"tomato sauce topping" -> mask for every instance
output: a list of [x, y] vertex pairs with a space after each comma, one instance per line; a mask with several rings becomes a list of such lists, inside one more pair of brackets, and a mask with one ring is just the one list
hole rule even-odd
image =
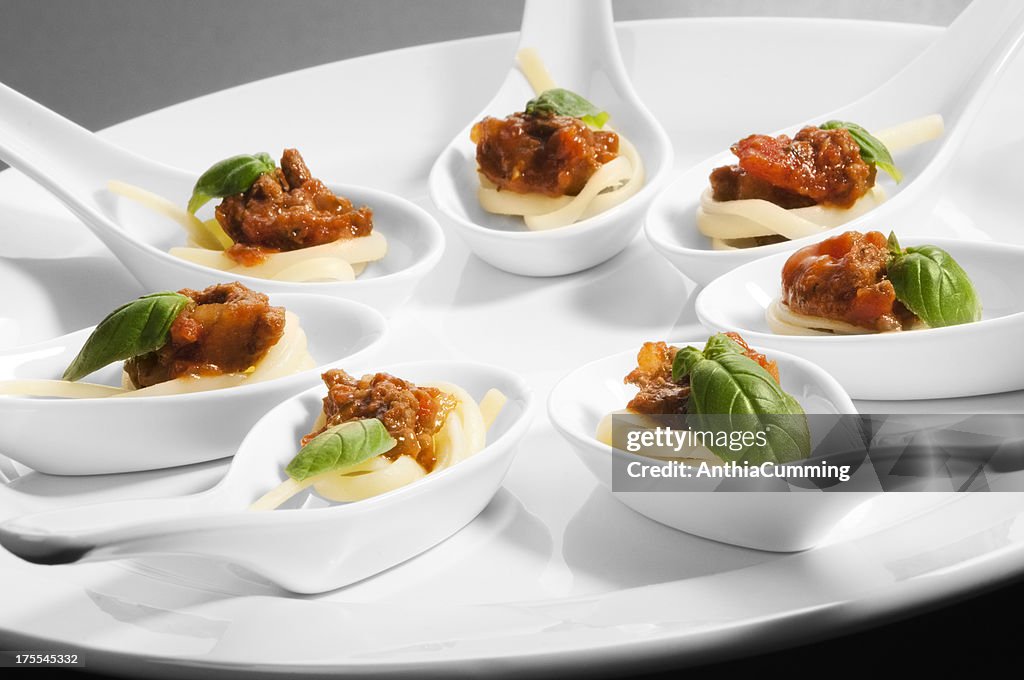
[[875, 185], [876, 166], [865, 162], [861, 157], [859, 145], [845, 128], [825, 130], [810, 126], [802, 129], [792, 138], [786, 135], [777, 136], [751, 135], [732, 145], [731, 150], [739, 159], [736, 165], [718, 167], [710, 175], [714, 200], [764, 199], [787, 209], [805, 207], [818, 204], [849, 208]]
[[217, 221], [234, 243], [226, 252], [229, 257], [246, 266], [258, 265], [270, 253], [295, 250], [370, 234], [373, 228], [372, 210], [365, 206], [356, 209], [349, 200], [335, 194], [318, 179], [314, 178], [297, 149], [286, 149], [281, 159], [280, 168], [260, 176], [246, 192], [224, 198], [215, 211]]
[[[672, 368], [678, 349], [664, 342], [645, 342], [637, 356], [638, 366], [624, 378], [624, 382], [639, 387], [640, 391], [627, 405], [628, 409], [635, 412], [652, 415], [663, 414], [685, 414], [690, 393], [690, 383], [689, 376], [683, 376], [679, 382], [673, 381]], [[776, 362], [750, 348], [743, 338], [737, 333], [731, 332], [725, 334], [739, 344], [745, 356], [760, 364], [779, 383], [779, 375]]]
[[618, 156], [620, 139], [615, 132], [594, 130], [580, 120], [569, 116], [515, 113], [503, 119], [488, 117], [475, 124], [471, 132], [471, 139], [477, 145], [476, 158], [480, 172], [500, 189], [521, 193], [538, 193], [554, 197], [578, 194], [598, 168]]
[[340, 369], [333, 369], [323, 374], [323, 379], [329, 391], [323, 401], [326, 420], [324, 426], [307, 434], [302, 441], [303, 445], [326, 429], [350, 421], [371, 418], [379, 419], [398, 444], [383, 455], [391, 461], [403, 455], [411, 456], [429, 473], [437, 464], [437, 453], [434, 443], [434, 435], [442, 429], [448, 417], [458, 404], [455, 397], [433, 387], [421, 387], [386, 373], [367, 374], [357, 379]]
[[125, 370], [135, 388], [146, 387], [187, 375], [199, 376], [243, 372], [254, 366], [280, 339], [285, 330], [285, 308], [270, 306], [268, 296], [235, 282], [211, 286], [201, 291], [186, 289], [178, 291], [192, 300], [171, 324], [168, 343], [159, 349], [126, 361]]
[[886, 278], [889, 255], [886, 237], [878, 230], [865, 233], [850, 231], [796, 251], [785, 263], [782, 274], [782, 300], [793, 312], [841, 321], [873, 331], [888, 331], [899, 330], [916, 322], [916, 317], [897, 301], [892, 283]]

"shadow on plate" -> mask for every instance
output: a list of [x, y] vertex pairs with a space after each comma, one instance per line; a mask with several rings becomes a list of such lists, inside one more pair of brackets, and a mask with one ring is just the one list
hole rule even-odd
[[595, 321], [614, 327], [634, 327], [638, 329], [661, 329], [678, 320], [694, 318], [693, 305], [696, 289], [693, 283], [683, 277], [639, 236], [624, 251], [608, 261], [580, 275], [585, 280], [571, 291], [575, 307]]
[[782, 559], [785, 555], [737, 547], [687, 534], [665, 526], [633, 511], [627, 511], [605, 488], [596, 488], [569, 524], [564, 537], [563, 556], [566, 564], [571, 570], [585, 573], [604, 582], [610, 590], [643, 586], [721, 573]]

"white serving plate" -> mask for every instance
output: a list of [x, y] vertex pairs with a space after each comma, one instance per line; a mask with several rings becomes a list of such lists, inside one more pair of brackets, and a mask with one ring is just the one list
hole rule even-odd
[[[729, 544], [781, 552], [805, 550], [817, 544], [842, 518], [876, 494], [865, 492], [820, 493], [774, 492], [714, 492], [719, 481], [693, 480], [687, 484], [691, 490], [683, 492], [619, 491], [613, 493], [618, 500], [639, 513], [676, 529]], [[599, 422], [606, 414], [623, 409], [637, 388], [623, 384], [622, 378], [636, 367], [637, 347], [584, 365], [573, 371], [555, 386], [548, 400], [548, 415], [555, 429], [572, 444], [574, 450], [590, 471], [607, 490], [613, 490], [613, 455], [626, 460], [642, 460], [637, 456], [611, 447], [594, 438]], [[782, 352], [770, 352], [769, 358], [777, 362], [782, 388], [797, 399], [807, 414], [857, 414], [854, 404], [836, 380], [810, 361]], [[671, 342], [677, 347], [692, 346], [703, 349], [704, 340]]]
[[[997, 583], [1024, 568], [1024, 501], [1016, 494], [976, 494], [894, 526], [890, 518], [923, 502], [915, 497], [881, 496], [847, 518], [815, 550], [785, 556], [728, 546], [679, 533], [630, 511], [599, 486], [545, 419], [540, 417], [526, 437], [501, 491], [479, 517], [451, 539], [404, 565], [343, 590], [318, 597], [294, 598], [243, 572], [175, 559], [144, 565], [132, 562], [49, 568], [27, 565], [0, 551], [0, 638], [5, 649], [79, 648], [92, 670], [171, 676], [178, 664], [197, 672], [319, 672], [336, 676], [394, 672], [548, 674], [587, 667], [634, 674], [647, 667], [749, 653], [838, 632]], [[517, 37], [506, 35], [422, 47], [332, 64], [213, 94], [105, 130], [110, 139], [164, 162], [195, 170], [240, 148], [297, 146], [320, 173], [399, 193], [430, 209], [424, 178], [438, 152], [495, 91], [512, 57]], [[937, 36], [939, 30], [912, 25], [804, 20], [688, 20], [620, 24], [624, 57], [638, 92], [673, 136], [678, 170], [725, 147], [742, 131], [780, 128], [817, 110], [829, 111], [873, 87]], [[523, 374], [539, 399], [570, 369], [649, 339], [699, 336], [691, 284], [640, 237], [614, 260], [566, 279], [527, 279], [502, 273], [468, 254], [460, 239], [450, 238], [442, 261], [393, 319], [381, 361], [454, 358], [502, 364]], [[72, 217], [23, 177], [0, 173], [0, 285], [7, 293], [0, 304], [0, 343], [40, 341], [88, 325], [120, 300], [142, 292]], [[1022, 138], [1024, 61], [1017, 61], [966, 143], [969, 151], [929, 226], [938, 234], [1022, 242], [1014, 179], [995, 170], [1013, 166]], [[0, 473], [15, 481], [0, 490], [0, 518], [63, 504], [198, 491], [216, 482], [223, 464], [205, 464], [171, 473], [142, 473], [81, 481], [56, 479], [0, 462]], [[266, 94], [278, 88], [306, 89], [324, 81], [357, 82], [378, 106], [345, 108], [346, 125], [337, 125], [343, 92], [318, 88], [320, 104], [301, 127], [266, 128], [266, 120], [285, 120], [286, 103]], [[1019, 410], [1024, 397], [1016, 394], [953, 401], [950, 410]], [[796, 65], [817, 87], [785, 89], [763, 73], [789, 73]], [[59, 268], [74, 294], [49, 292], [46, 281]], [[248, 106], [265, 112], [257, 121], [224, 114]], [[396, 136], [393, 145], [381, 147], [370, 132], [381, 128]], [[826, 75], [839, 66], [848, 54], [844, 88]], [[407, 102], [430, 102], [418, 107], [416, 126], [408, 126]], [[838, 56], [832, 60], [805, 60], [818, 49]], [[911, 408], [879, 401], [872, 409]], [[938, 408], [934, 403], [914, 402], [918, 410]]]
[[[803, 336], [775, 334], [766, 321], [766, 308], [781, 296], [781, 272], [791, 252], [781, 253], [750, 262], [719, 276], [700, 292], [694, 304], [697, 317], [709, 332], [738, 331], [752, 346], [785, 351], [811, 360], [830, 372], [854, 398], [900, 400], [937, 399], [1002, 393], [1024, 389], [1024, 356], [1016, 352], [972, 351], [967, 348], [1015, 346], [1024, 335], [1024, 301], [1019, 297], [1024, 285], [1024, 247], [998, 243], [920, 237], [901, 240], [902, 246], [934, 245], [948, 251], [971, 278], [983, 306], [982, 320], [974, 323], [948, 327], [896, 333], [824, 336]], [[882, 361], [896, 372], [883, 380], [873, 367]], [[970, 350], [970, 361], [957, 361], [954, 356]]]

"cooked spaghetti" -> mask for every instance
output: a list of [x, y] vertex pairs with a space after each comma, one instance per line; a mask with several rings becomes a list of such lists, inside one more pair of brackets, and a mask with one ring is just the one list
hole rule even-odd
[[643, 162], [632, 143], [606, 123], [608, 116], [574, 93], [556, 88], [553, 80], [534, 49], [523, 49], [518, 56], [520, 67], [538, 97], [528, 103], [525, 111], [513, 114], [504, 119], [486, 118], [474, 126], [471, 136], [476, 145], [479, 180], [478, 198], [483, 209], [491, 213], [521, 216], [529, 229], [539, 231], [563, 227], [611, 209], [637, 192], [644, 182]]

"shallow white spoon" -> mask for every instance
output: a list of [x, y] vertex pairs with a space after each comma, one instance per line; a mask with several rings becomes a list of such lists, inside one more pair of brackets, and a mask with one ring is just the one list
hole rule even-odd
[[322, 405], [323, 387], [314, 388], [281, 404], [260, 420], [243, 441], [224, 479], [211, 490], [190, 496], [96, 504], [32, 514], [0, 524], [0, 544], [23, 559], [42, 564], [60, 564], [163, 555], [190, 555], [226, 561], [261, 575], [296, 593], [316, 593], [336, 588], [367, 577], [410, 558], [452, 535], [475, 517], [495, 494], [514, 456], [516, 444], [528, 428], [534, 398], [523, 380], [506, 369], [465, 362], [417, 362], [384, 369], [415, 382], [441, 380], [457, 383], [478, 399], [490, 388], [499, 389], [509, 398], [487, 435], [488, 446], [466, 460], [399, 489], [365, 500], [337, 506], [260, 512], [246, 510], [251, 503], [282, 481], [284, 468], [297, 451], [300, 437], [309, 430]]
[[[189, 394], [72, 399], [0, 395], [0, 452], [43, 473], [69, 475], [98, 474], [158, 469], [226, 457], [234, 453], [239, 442], [261, 415], [283, 400], [320, 382], [320, 374], [329, 367], [363, 358], [372, 352], [386, 336], [386, 322], [380, 313], [361, 303], [326, 296], [291, 293], [271, 296], [271, 303], [281, 305], [298, 317], [316, 366], [292, 375], [250, 384]], [[0, 351], [0, 379], [45, 380], [59, 379], [91, 332], [90, 328], [36, 344]], [[88, 377], [85, 381], [120, 386], [121, 365], [120, 361]]]
[[[254, 289], [269, 293], [308, 292], [358, 300], [389, 314], [411, 295], [420, 279], [437, 264], [444, 249], [444, 236], [438, 224], [427, 212], [408, 201], [382, 191], [353, 185], [330, 185], [334, 191], [352, 200], [355, 205], [369, 205], [374, 211], [375, 228], [389, 240], [389, 252], [382, 261], [372, 263], [356, 281], [296, 283], [241, 276], [196, 264], [168, 254], [170, 247], [185, 245], [186, 233], [176, 223], [106, 189], [111, 179], [130, 183], [185, 207], [199, 174], [173, 168], [129, 152], [110, 143], [0, 83], [0, 158], [33, 179], [70, 209], [148, 290], [201, 289], [213, 284], [236, 279]], [[261, 141], [253, 140], [254, 149], [239, 149], [239, 153], [256, 151]], [[218, 159], [202, 159], [198, 163], [208, 165]]]
[[789, 255], [783, 252], [748, 263], [715, 279], [700, 292], [694, 304], [698, 319], [709, 331], [736, 331], [753, 346], [764, 350], [780, 350], [808, 359], [831, 373], [855, 399], [888, 400], [941, 399], [1024, 390], [1024, 356], [1015, 350], [1024, 334], [1024, 303], [1019, 292], [1024, 289], [1024, 246], [987, 242], [919, 237], [900, 239], [904, 246], [931, 244], [948, 251], [971, 278], [983, 308], [981, 321], [939, 328], [874, 334], [801, 336], [774, 334], [766, 319], [766, 308], [781, 295], [781, 271]]
[[628, 245], [640, 227], [643, 210], [668, 175], [674, 156], [667, 133], [639, 99], [627, 75], [616, 40], [610, 0], [562, 0], [556, 3], [527, 0], [517, 49], [535, 48], [558, 86], [575, 91], [611, 114], [610, 123], [634, 144], [645, 167], [646, 183], [637, 193], [615, 207], [569, 226], [543, 231], [528, 231], [521, 218], [488, 213], [481, 208], [476, 194], [479, 186], [474, 146], [469, 137], [471, 126], [485, 116], [502, 117], [522, 109], [536, 95], [520, 69], [513, 66], [494, 98], [455, 137], [438, 158], [430, 172], [429, 187], [432, 200], [477, 256], [500, 269], [527, 276], [553, 276], [571, 273], [592, 267], [614, 256]]
[[[936, 41], [917, 58], [880, 87], [849, 105], [773, 134], [792, 134], [806, 124], [816, 125], [832, 119], [854, 122], [874, 131], [933, 113], [941, 114], [945, 122], [945, 133], [939, 140], [908, 153], [896, 155], [896, 163], [905, 175], [894, 196], [874, 209], [838, 227], [808, 237], [760, 247], [730, 250], [714, 250], [710, 240], [698, 231], [695, 215], [701, 194], [707, 187], [710, 171], [719, 166], [732, 164], [736, 158], [727, 150], [687, 170], [657, 196], [646, 216], [645, 231], [653, 246], [684, 274], [701, 285], [753, 259], [793, 249], [850, 229], [880, 228], [909, 234], [902, 221], [909, 212], [925, 210], [937, 196], [931, 189], [953, 160], [974, 119], [1007, 64], [1021, 44], [1024, 33], [1024, 4], [1003, 0], [974, 0]], [[737, 130], [737, 138], [758, 130]]]

